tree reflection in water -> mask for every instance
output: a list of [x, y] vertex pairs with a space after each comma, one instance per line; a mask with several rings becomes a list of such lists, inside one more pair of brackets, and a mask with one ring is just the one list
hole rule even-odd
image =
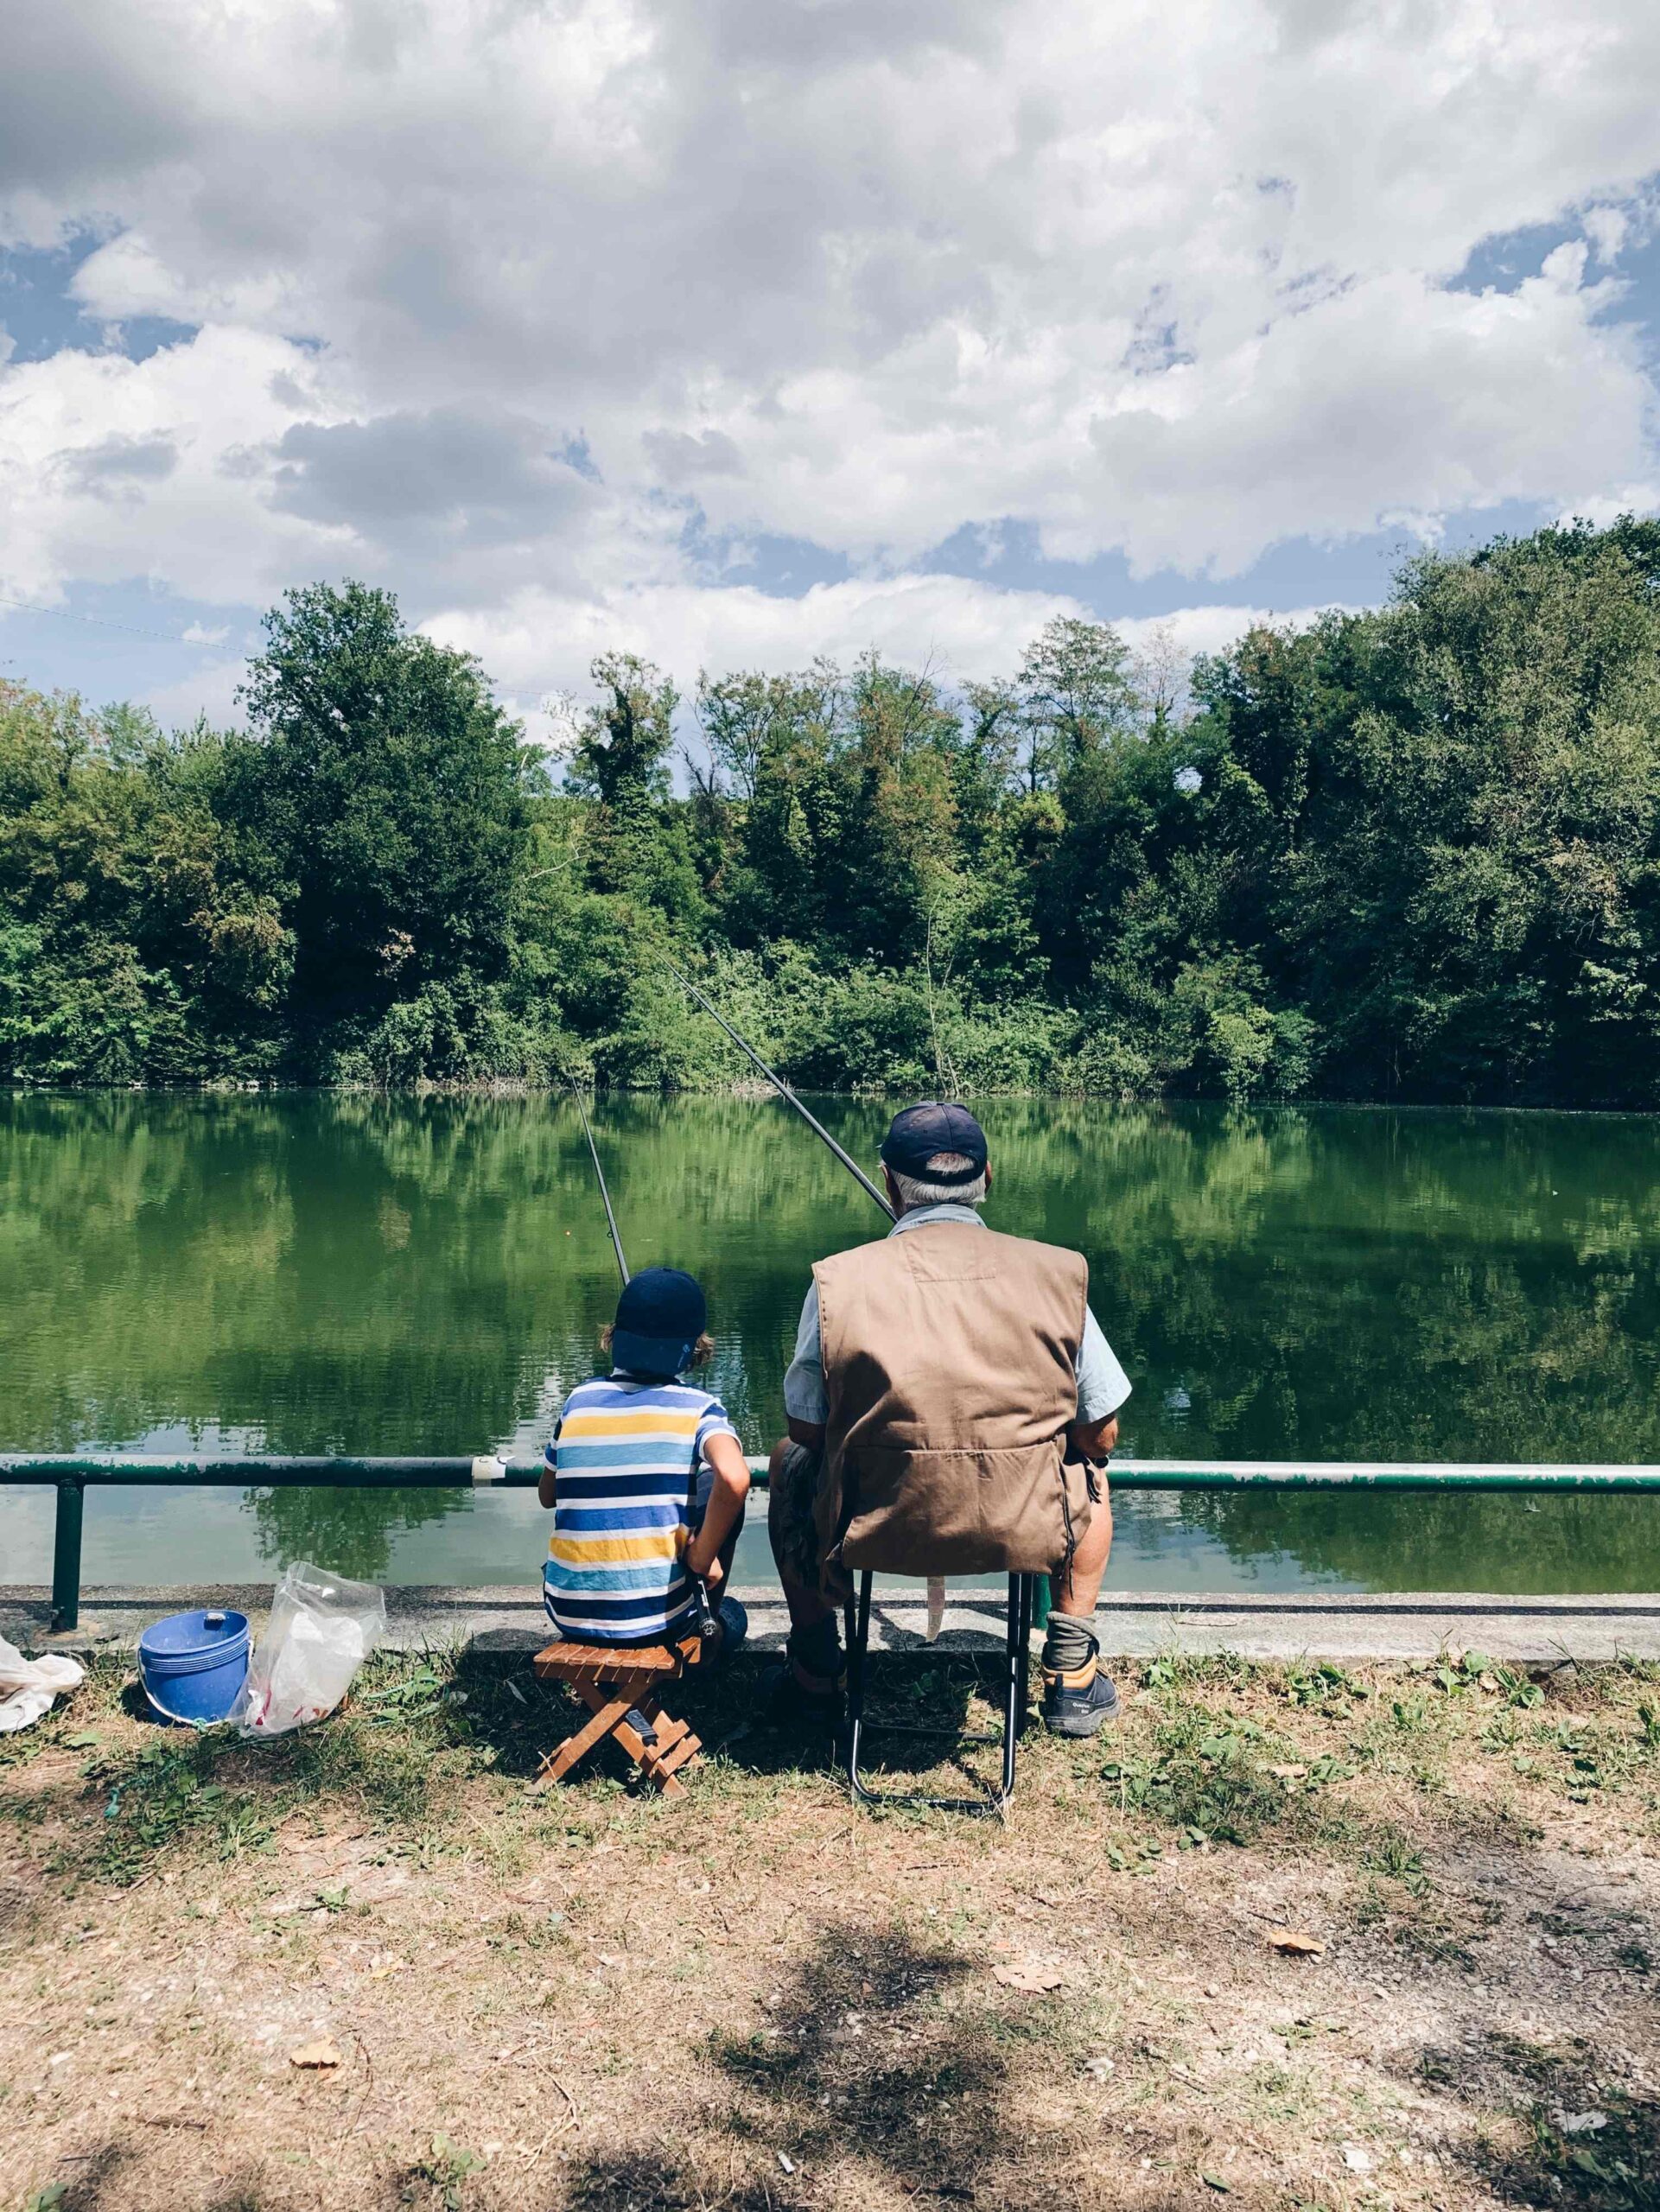
[[[1535, 1113], [1125, 1107], [1088, 1100], [982, 1101], [997, 1169], [993, 1224], [1083, 1248], [1100, 1319], [1135, 1382], [1124, 1440], [1141, 1455], [1660, 1461], [1660, 1120]], [[563, 1389], [587, 1371], [615, 1291], [612, 1262], [575, 1110], [558, 1098], [115, 1095], [0, 1097], [0, 1441], [16, 1450], [135, 1443], [164, 1426], [238, 1427], [277, 1452], [471, 1452], [489, 1443], [534, 1450]], [[870, 1203], [773, 1101], [602, 1097], [595, 1122], [631, 1255], [692, 1267], [708, 1287], [719, 1346], [715, 1380], [752, 1449], [769, 1441], [811, 1258], [875, 1232]], [[1222, 1548], [1247, 1577], [1333, 1576], [1371, 1586], [1558, 1589], [1660, 1586], [1660, 1519], [1647, 1499], [1279, 1496], [1187, 1497], [1168, 1510], [1126, 1502], [1127, 1547]], [[398, 1533], [457, 1510], [450, 1494], [276, 1491], [253, 1503], [269, 1556], [309, 1553], [359, 1572], [384, 1573]], [[858, 1158], [873, 1160], [888, 1107], [836, 1098], [817, 1109]]]

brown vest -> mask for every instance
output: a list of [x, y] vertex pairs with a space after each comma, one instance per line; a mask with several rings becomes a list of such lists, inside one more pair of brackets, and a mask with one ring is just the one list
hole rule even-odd
[[1066, 1426], [1077, 1417], [1077, 1369], [1087, 1305], [1087, 1266], [1081, 1255], [964, 1223], [935, 1222], [833, 1256], [815, 1267], [828, 1411], [824, 1465], [816, 1506], [820, 1560], [907, 1575], [1053, 1570], [1065, 1562], [1091, 1516], [1088, 1470], [1065, 1459]]

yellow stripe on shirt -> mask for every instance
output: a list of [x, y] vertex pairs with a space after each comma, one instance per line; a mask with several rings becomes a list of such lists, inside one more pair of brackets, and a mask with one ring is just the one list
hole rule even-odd
[[626, 1535], [559, 1533], [550, 1539], [550, 1557], [565, 1565], [577, 1566], [649, 1560], [673, 1560], [678, 1558], [679, 1529], [674, 1528]]
[[696, 1434], [701, 1415], [695, 1408], [684, 1414], [663, 1410], [615, 1414], [603, 1410], [570, 1412], [564, 1416], [560, 1431], [561, 1440], [582, 1439], [598, 1440], [612, 1438], [658, 1435], [691, 1440]]

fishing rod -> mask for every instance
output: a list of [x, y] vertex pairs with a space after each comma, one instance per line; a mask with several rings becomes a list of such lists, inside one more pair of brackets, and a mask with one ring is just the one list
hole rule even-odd
[[697, 987], [671, 962], [663, 957], [661, 964], [703, 1007], [849, 1172], [892, 1221], [897, 1218], [893, 1206], [882, 1191], [798, 1097], [784, 1078], [768, 1065]]
[[626, 1288], [631, 1278], [603, 1171], [599, 1157], [592, 1128], [584, 1103], [573, 1083], [571, 1087], [573, 1097], [577, 1105], [597, 1179], [622, 1284]]
[[[571, 1091], [580, 1116], [597, 1179], [621, 1281], [626, 1289], [631, 1276], [586, 1105], [573, 1081]], [[697, 1606], [697, 1633], [705, 1642], [717, 1634], [719, 1623], [709, 1596], [706, 1581], [696, 1576], [690, 1577]], [[643, 1739], [655, 1744], [655, 1732], [641, 1732]]]

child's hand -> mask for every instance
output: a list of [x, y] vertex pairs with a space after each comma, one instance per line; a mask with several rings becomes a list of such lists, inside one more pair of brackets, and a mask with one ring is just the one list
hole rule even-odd
[[725, 1580], [724, 1566], [717, 1554], [713, 1556], [706, 1567], [700, 1567], [696, 1554], [697, 1548], [695, 1541], [685, 1548], [684, 1561], [688, 1573], [703, 1582], [712, 1600]]

